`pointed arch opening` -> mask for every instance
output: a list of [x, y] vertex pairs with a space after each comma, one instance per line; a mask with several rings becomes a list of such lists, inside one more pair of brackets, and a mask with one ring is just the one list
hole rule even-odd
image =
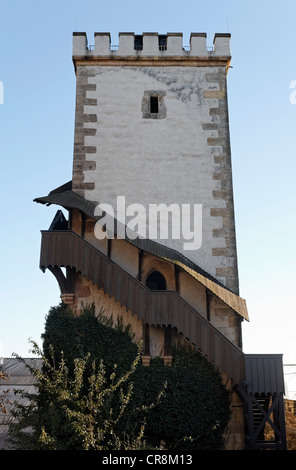
[[166, 290], [166, 282], [165, 278], [159, 271], [155, 270], [148, 275], [148, 276], [146, 280], [146, 287], [147, 287], [152, 290]]

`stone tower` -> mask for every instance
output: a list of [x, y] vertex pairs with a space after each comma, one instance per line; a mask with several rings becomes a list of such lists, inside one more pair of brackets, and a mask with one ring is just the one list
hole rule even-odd
[[[230, 61], [230, 34], [215, 34], [213, 47], [209, 50], [206, 43], [206, 34], [197, 33], [191, 34], [189, 48], [184, 48], [182, 34], [170, 33], [163, 35], [148, 33], [138, 36], [131, 33], [119, 33], [119, 47], [111, 46], [110, 35], [106, 33], [95, 33], [95, 46], [89, 47], [85, 33], [74, 33], [73, 56], [77, 80], [77, 91], [74, 160], [72, 189], [88, 200], [113, 206], [117, 218], [117, 196], [123, 196], [127, 207], [138, 202], [146, 208], [147, 235], [150, 239], [148, 224], [152, 220], [148, 218], [150, 204], [161, 205], [166, 209], [177, 203], [180, 209], [180, 237], [171, 238], [172, 230], [161, 239], [160, 229], [152, 236], [161, 243], [179, 251], [238, 295], [238, 281], [230, 151], [227, 97], [227, 73]], [[186, 230], [186, 214], [190, 217], [191, 227]], [[194, 218], [194, 204], [200, 206]], [[186, 204], [187, 212], [182, 209], [182, 204]]]
[[[142, 365], [149, 366], [152, 357], [160, 356], [167, 365], [173, 364], [173, 344], [189, 343], [219, 369], [230, 393], [231, 418], [228, 429], [230, 449], [286, 447], [283, 399], [284, 387], [281, 355], [247, 355], [242, 352], [241, 322], [248, 319], [246, 303], [239, 295], [227, 94], [227, 75], [230, 59], [230, 34], [215, 34], [213, 47], [207, 48], [205, 33], [191, 33], [189, 46], [184, 46], [182, 34], [132, 33], [119, 33], [119, 46], [112, 46], [109, 33], [95, 33], [95, 45], [89, 45], [85, 33], [73, 33], [73, 60], [76, 76], [76, 102], [72, 180], [35, 201], [46, 205], [55, 204], [69, 212], [67, 219], [59, 209], [48, 231], [42, 231], [40, 269], [50, 270], [58, 281], [62, 298], [78, 315], [83, 305], [94, 303], [97, 313], [103, 309], [106, 316], [116, 318], [131, 326], [136, 341], [143, 340]], [[264, 426], [269, 418], [268, 409], [271, 404], [275, 421], [275, 440], [267, 443], [262, 440]], [[260, 394], [260, 402], [255, 398]]]

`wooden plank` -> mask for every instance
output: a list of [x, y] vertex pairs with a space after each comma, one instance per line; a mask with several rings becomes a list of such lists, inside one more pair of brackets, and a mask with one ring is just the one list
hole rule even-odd
[[127, 290], [128, 284], [128, 277], [124, 274], [123, 273], [122, 290], [121, 301], [123, 305], [127, 305], [128, 293], [128, 288]]
[[207, 336], [208, 329], [206, 324], [203, 320], [202, 325], [202, 351], [203, 355], [208, 356], [208, 334]]
[[134, 291], [133, 284], [131, 279], [129, 277], [128, 279], [128, 301], [127, 305], [128, 309], [129, 310], [133, 311]]
[[208, 346], [208, 357], [209, 361], [214, 362], [214, 333], [212, 329], [209, 329]]

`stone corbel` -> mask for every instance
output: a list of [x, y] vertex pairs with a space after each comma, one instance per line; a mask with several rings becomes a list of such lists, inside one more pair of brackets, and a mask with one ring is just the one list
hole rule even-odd
[[148, 367], [146, 366], [150, 366], [151, 358], [151, 356], [143, 356], [141, 357], [142, 363], [142, 365]]

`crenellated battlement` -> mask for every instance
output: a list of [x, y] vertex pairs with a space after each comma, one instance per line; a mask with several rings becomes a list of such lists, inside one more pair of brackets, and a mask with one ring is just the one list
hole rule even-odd
[[230, 34], [226, 33], [215, 34], [212, 46], [207, 47], [207, 33], [191, 33], [190, 37], [189, 46], [183, 46], [183, 33], [172, 33], [162, 34], [147, 32], [140, 35], [130, 32], [125, 32], [119, 33], [119, 41], [117, 46], [112, 45], [110, 33], [102, 32], [96, 32], [94, 35], [94, 45], [89, 45], [86, 33], [82, 32], [75, 32], [73, 35], [73, 60], [90, 58], [111, 59], [135, 58], [139, 59], [144, 58], [164, 59], [175, 58], [197, 58], [205, 60], [212, 59], [217, 59], [225, 61], [230, 61]]

